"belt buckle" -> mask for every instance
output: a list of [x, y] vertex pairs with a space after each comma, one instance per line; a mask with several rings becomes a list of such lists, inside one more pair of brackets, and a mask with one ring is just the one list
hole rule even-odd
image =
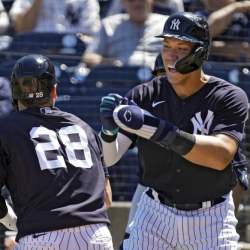
[[213, 205], [211, 201], [204, 201], [206, 202], [202, 202], [202, 208], [209, 208]]

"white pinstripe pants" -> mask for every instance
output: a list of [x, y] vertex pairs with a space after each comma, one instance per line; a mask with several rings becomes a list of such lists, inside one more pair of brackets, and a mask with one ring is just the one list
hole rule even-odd
[[51, 232], [39, 233], [33, 235], [29, 235], [21, 238], [18, 243], [14, 250], [113, 250], [113, 245], [111, 235], [109, 230], [106, 224], [92, 224], [83, 226], [52, 231]]
[[237, 223], [234, 213], [234, 206], [231, 193], [225, 201], [209, 208], [200, 209], [191, 211], [178, 210], [164, 205], [158, 201], [151, 198], [144, 192], [139, 203], [134, 219], [130, 228], [130, 237], [123, 242], [123, 250], [168, 250], [172, 249], [193, 250], [215, 250], [219, 249], [232, 250], [237, 250], [239, 236], [237, 233], [235, 228]]

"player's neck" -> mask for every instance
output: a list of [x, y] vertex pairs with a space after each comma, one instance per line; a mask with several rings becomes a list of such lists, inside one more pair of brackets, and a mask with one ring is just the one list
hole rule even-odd
[[21, 111], [26, 110], [28, 108], [35, 107], [39, 108], [48, 107], [54, 107], [55, 101], [56, 100], [50, 99], [49, 101], [33, 104], [32, 103], [28, 105], [20, 101], [18, 101], [18, 110]]
[[23, 110], [27, 109], [27, 106], [22, 103], [18, 101], [18, 109], [19, 111], [23, 111]]
[[173, 87], [177, 95], [181, 98], [186, 98], [194, 94], [200, 90], [208, 81], [208, 79], [209, 77], [202, 72], [194, 72], [193, 74], [189, 74], [191, 75], [178, 84], [174, 86]]

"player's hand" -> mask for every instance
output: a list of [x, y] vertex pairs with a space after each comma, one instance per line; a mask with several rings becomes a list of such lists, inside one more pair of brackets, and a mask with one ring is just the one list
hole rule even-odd
[[136, 105], [137, 107], [137, 104], [131, 99], [126, 98], [128, 97], [124, 97], [120, 103], [120, 105]]
[[114, 135], [117, 134], [118, 130], [118, 127], [114, 121], [113, 117], [113, 113], [114, 109], [125, 99], [123, 97], [117, 94], [110, 94], [102, 98], [100, 106], [100, 117], [102, 125], [102, 131], [106, 134], [110, 135]]

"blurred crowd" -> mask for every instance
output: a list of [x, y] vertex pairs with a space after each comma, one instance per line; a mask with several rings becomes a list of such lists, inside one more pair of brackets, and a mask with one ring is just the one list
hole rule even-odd
[[[153, 9], [155, 4], [153, 0], [147, 1], [129, 1], [131, 0], [115, 1], [79, 0], [67, 0], [63, 1], [59, 0], [52, 1], [46, 0], [15, 0], [3, 16], [6, 20], [1, 24], [6, 25], [0, 30], [14, 34], [18, 34], [30, 32], [41, 33], [49, 32], [52, 33], [76, 33], [86, 45], [86, 53], [84, 53], [82, 59], [87, 65], [92, 66], [102, 63], [120, 65], [145, 64], [143, 65], [152, 66], [156, 55], [160, 50], [160, 42], [153, 37], [161, 30], [167, 15], [163, 14], [153, 13]], [[183, 5], [176, 1], [159, 1], [160, 6], [166, 7], [166, 12], [184, 10]], [[109, 8], [104, 12], [102, 9], [103, 1]]]
[[77, 35], [86, 46], [80, 59], [89, 67], [101, 64], [109, 64], [118, 66], [127, 65], [144, 65], [152, 68], [155, 58], [161, 49], [160, 40], [153, 37], [162, 30], [164, 22], [169, 14], [179, 11], [187, 11], [194, 12], [207, 17], [210, 26], [210, 30], [213, 40], [211, 51], [211, 60], [246, 61], [250, 58], [249, 51], [250, 25], [249, 16], [250, 1], [224, 0], [219, 1], [215, 0], [98, 0], [8, 0], [0, 0], [0, 31], [2, 35], [17, 36], [22, 34], [39, 33], [58, 33], [63, 34], [72, 33]]

